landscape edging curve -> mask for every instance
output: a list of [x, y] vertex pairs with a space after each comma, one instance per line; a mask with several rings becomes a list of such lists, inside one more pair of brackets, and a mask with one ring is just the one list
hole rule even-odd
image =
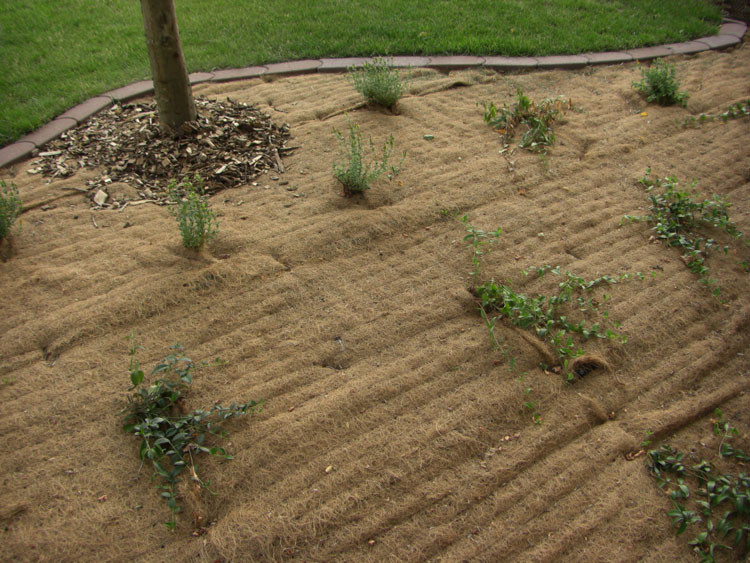
[[[676, 55], [694, 54], [705, 51], [724, 49], [740, 44], [747, 30], [747, 24], [738, 20], [725, 18], [717, 35], [700, 38], [685, 42], [625, 50], [575, 55], [558, 55], [534, 57], [476, 56], [392, 56], [394, 67], [425, 67], [443, 70], [454, 70], [470, 68], [485, 68], [496, 70], [574, 69], [596, 64], [618, 64]], [[39, 148], [112, 104], [122, 102], [153, 93], [153, 84], [151, 80], [143, 80], [95, 96], [71, 108], [37, 130], [0, 149], [0, 169], [35, 155]], [[345, 72], [350, 66], [358, 66], [374, 57], [348, 57], [299, 60], [208, 72], [198, 72], [189, 74], [191, 85], [207, 82], [218, 83], [270, 75], [286, 75], [325, 72]]]

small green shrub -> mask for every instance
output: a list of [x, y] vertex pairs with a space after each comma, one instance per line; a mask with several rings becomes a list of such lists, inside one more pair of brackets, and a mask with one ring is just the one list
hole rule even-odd
[[655, 102], [662, 106], [678, 104], [685, 107], [689, 96], [687, 92], [679, 92], [680, 81], [676, 79], [676, 74], [674, 65], [663, 62], [661, 59], [657, 59], [649, 68], [640, 67], [641, 73], [641, 81], [632, 83], [632, 86], [642, 94], [645, 95], [648, 102]]
[[348, 76], [354, 87], [367, 101], [390, 109], [402, 97], [408, 86], [409, 78], [402, 80], [398, 70], [392, 67], [392, 62], [380, 57], [359, 67], [350, 67]]
[[0, 241], [6, 238], [9, 234], [13, 224], [19, 216], [22, 208], [18, 193], [16, 186], [11, 183], [9, 187], [4, 181], [0, 181]]
[[222, 424], [231, 418], [259, 410], [262, 402], [251, 401], [243, 404], [232, 404], [227, 408], [215, 403], [209, 410], [197, 410], [188, 414], [184, 413], [185, 393], [192, 381], [191, 370], [196, 367], [190, 359], [183, 356], [183, 349], [178, 343], [170, 348], [174, 351], [152, 370], [151, 376], [162, 376], [147, 386], [141, 386], [144, 381], [144, 373], [136, 357], [138, 348], [130, 335], [130, 363], [129, 367], [132, 395], [128, 396], [128, 406], [123, 410], [124, 420], [123, 430], [140, 438], [140, 456], [142, 463], [150, 464], [153, 470], [152, 480], [159, 478], [158, 491], [167, 502], [170, 510], [170, 518], [166, 525], [169, 530], [174, 531], [176, 527], [176, 516], [181, 510], [178, 501], [180, 496], [177, 489], [181, 474], [187, 470], [190, 481], [202, 488], [207, 488], [210, 483], [199, 478], [195, 461], [199, 454], [205, 453], [227, 459], [233, 459], [222, 447], [207, 447], [206, 440], [210, 435], [223, 435]]
[[[651, 171], [649, 167], [640, 182], [649, 194], [651, 203], [650, 214], [645, 216], [624, 216], [623, 220], [634, 222], [645, 221], [652, 223], [657, 239], [663, 241], [667, 246], [680, 248], [683, 253], [683, 260], [689, 269], [699, 276], [699, 280], [708, 286], [716, 283], [710, 276], [706, 260], [710, 252], [717, 243], [713, 238], [699, 234], [709, 228], [721, 229], [731, 236], [738, 239], [743, 238], [743, 234], [729, 218], [728, 209], [732, 205], [719, 195], [713, 194], [712, 198], [697, 202], [692, 200], [692, 194], [688, 191], [679, 189], [679, 182], [674, 176], [653, 180], [649, 178]], [[660, 188], [663, 193], [655, 193], [653, 188]], [[727, 254], [729, 246], [725, 245], [722, 250]], [[720, 291], [716, 287], [714, 292], [717, 296]], [[693, 182], [690, 187], [694, 187], [698, 182]]]
[[543, 151], [554, 143], [555, 138], [552, 126], [553, 122], [564, 115], [564, 109], [572, 107], [570, 101], [562, 98], [546, 99], [537, 104], [524, 94], [519, 86], [517, 90], [518, 99], [509, 109], [506, 105], [499, 109], [492, 101], [483, 103], [484, 111], [484, 121], [502, 134], [505, 141], [514, 137], [516, 128], [523, 123], [527, 128], [520, 143], [520, 147], [535, 151]]
[[369, 143], [372, 160], [366, 163], [363, 152], [362, 137], [359, 125], [350, 123], [348, 144], [340, 131], [334, 129], [335, 134], [339, 141], [344, 162], [333, 163], [333, 174], [342, 184], [346, 195], [361, 193], [370, 188], [370, 184], [389, 169], [388, 177], [391, 181], [400, 171], [406, 153], [404, 152], [398, 165], [389, 167], [388, 162], [393, 151], [394, 139], [392, 135], [388, 138], [383, 147], [382, 153], [379, 159], [373, 142], [370, 137]]
[[178, 185], [176, 180], [172, 180], [168, 187], [169, 197], [173, 205], [170, 209], [170, 213], [176, 218], [182, 237], [182, 243], [187, 248], [198, 249], [213, 238], [218, 230], [218, 224], [215, 212], [210, 209], [207, 199], [204, 194], [202, 178], [196, 174], [192, 182], [188, 178]]

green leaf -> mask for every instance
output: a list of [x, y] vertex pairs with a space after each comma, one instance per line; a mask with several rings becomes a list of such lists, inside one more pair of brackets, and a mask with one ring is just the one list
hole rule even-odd
[[131, 382], [133, 387], [137, 387], [144, 379], [144, 372], [139, 369], [137, 370], [131, 371], [130, 376]]
[[158, 461], [152, 459], [152, 463], [155, 469], [155, 472], [160, 476], [166, 480], [170, 480], [170, 476], [169, 474], [162, 466]]

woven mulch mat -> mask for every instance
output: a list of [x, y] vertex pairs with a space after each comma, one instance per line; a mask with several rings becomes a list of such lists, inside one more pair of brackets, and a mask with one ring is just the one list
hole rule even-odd
[[[285, 146], [290, 137], [288, 124], [278, 126], [271, 121], [270, 116], [248, 105], [229, 100], [223, 101], [195, 98], [198, 120], [185, 123], [177, 133], [166, 133], [160, 124], [155, 102], [116, 105], [106, 111], [96, 115], [83, 124], [62, 134], [60, 138], [48, 143], [28, 172], [52, 178], [67, 178], [83, 168], [100, 168], [102, 173], [83, 188], [95, 206], [118, 208], [129, 202], [146, 201], [163, 204], [167, 202], [167, 186], [172, 179], [179, 181], [197, 174], [203, 179], [205, 193], [211, 193], [247, 183], [269, 169], [285, 171], [281, 158], [295, 148]], [[135, 188], [138, 197], [108, 193], [108, 186], [123, 182]]]

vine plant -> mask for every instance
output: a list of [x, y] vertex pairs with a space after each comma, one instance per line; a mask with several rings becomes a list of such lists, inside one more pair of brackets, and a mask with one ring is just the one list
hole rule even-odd
[[[646, 465], [660, 489], [665, 490], [671, 500], [673, 508], [667, 512], [678, 536], [695, 525], [704, 526], [688, 543], [701, 558], [702, 563], [714, 563], [719, 550], [733, 552], [741, 558], [750, 552], [750, 475], [741, 472], [736, 477], [730, 473], [720, 474], [713, 463], [703, 460], [693, 466], [686, 466], [683, 461], [684, 454], [666, 444], [657, 449], [649, 451], [646, 460]], [[738, 433], [723, 417], [722, 411], [716, 408], [713, 423], [714, 434], [722, 437], [719, 454], [722, 458], [734, 459], [740, 465], [750, 462], [750, 456], [744, 451], [731, 445], [729, 440]]]
[[222, 424], [233, 417], [260, 410], [262, 402], [251, 401], [226, 407], [216, 404], [209, 409], [185, 412], [185, 393], [192, 382], [191, 370], [196, 367], [192, 361], [183, 355], [183, 348], [178, 344], [171, 346], [172, 353], [166, 356], [162, 362], [153, 368], [151, 376], [159, 376], [148, 386], [143, 385], [145, 375], [136, 356], [138, 348], [130, 334], [130, 360], [129, 369], [132, 394], [128, 396], [128, 406], [123, 410], [124, 420], [123, 429], [140, 439], [139, 451], [142, 464], [150, 464], [153, 470], [152, 480], [158, 480], [157, 488], [170, 509], [170, 519], [165, 524], [170, 531], [174, 531], [177, 525], [176, 516], [181, 509], [178, 503], [180, 496], [177, 489], [181, 474], [187, 470], [192, 483], [207, 489], [210, 483], [199, 478], [195, 458], [202, 453], [228, 459], [233, 459], [224, 448], [207, 446], [207, 438], [211, 435], [224, 435]]
[[[584, 353], [572, 335], [578, 335], [584, 340], [594, 337], [604, 339], [617, 340], [623, 343], [627, 341], [625, 336], [604, 327], [602, 323], [587, 324], [585, 320], [573, 321], [564, 312], [563, 308], [574, 306], [581, 312], [593, 311], [599, 313], [605, 321], [610, 318], [608, 310], [600, 310], [601, 305], [607, 304], [611, 296], [603, 294], [600, 302], [589, 294], [595, 288], [602, 285], [612, 285], [634, 278], [643, 279], [642, 273], [614, 276], [604, 275], [589, 281], [567, 270], [563, 275], [558, 267], [544, 266], [535, 269], [540, 278], [548, 272], [565, 277], [558, 285], [557, 294], [551, 296], [541, 295], [534, 297], [528, 297], [513, 290], [510, 284], [497, 283], [493, 280], [472, 288], [472, 292], [479, 301], [479, 305], [486, 323], [492, 313], [510, 320], [516, 327], [534, 330], [537, 336], [551, 344], [562, 365], [568, 380], [574, 379], [575, 375], [569, 368], [569, 360], [580, 356]], [[619, 328], [619, 323], [614, 322], [615, 329]]]
[[[612, 285], [634, 278], [643, 279], [643, 275], [639, 273], [614, 276], [604, 275], [590, 281], [568, 271], [563, 274], [559, 267], [545, 266], [534, 269], [540, 278], [549, 272], [564, 278], [558, 285], [557, 295], [528, 297], [515, 291], [509, 282], [499, 283], [492, 279], [480, 284], [481, 258], [486, 253], [485, 246], [495, 243], [503, 231], [499, 228], [488, 233], [470, 224], [468, 215], [459, 218], [466, 231], [464, 241], [471, 247], [473, 268], [470, 273], [471, 279], [468, 290], [477, 300], [480, 313], [488, 328], [494, 347], [499, 347], [499, 340], [495, 333], [496, 322], [500, 318], [505, 318], [518, 328], [534, 330], [539, 338], [550, 343], [554, 349], [568, 380], [574, 379], [575, 375], [569, 368], [569, 360], [580, 356], [584, 353], [573, 337], [577, 335], [584, 340], [594, 337], [626, 342], [626, 336], [617, 333], [598, 322], [589, 325], [585, 320], [572, 321], [565, 313], [565, 309], [575, 307], [581, 312], [593, 311], [599, 313], [605, 321], [609, 318], [609, 311], [600, 309], [611, 297], [605, 293], [600, 301], [590, 295], [593, 289], [605, 285]], [[619, 324], [614, 322], [615, 329], [619, 328]]]
[[[744, 235], [730, 219], [727, 211], [732, 205], [722, 197], [715, 194], [709, 199], [694, 202], [690, 191], [679, 189], [679, 182], [676, 177], [672, 176], [654, 180], [650, 178], [651, 170], [649, 167], [640, 182], [648, 193], [651, 203], [650, 214], [643, 216], [624, 215], [623, 219], [632, 222], [646, 221], [654, 225], [652, 229], [656, 234], [654, 238], [664, 242], [667, 246], [681, 249], [686, 266], [699, 277], [699, 281], [707, 286], [714, 286], [717, 282], [710, 277], [706, 260], [713, 248], [718, 245], [715, 239], [705, 233], [711, 229], [718, 229], [737, 239], [743, 239]], [[718, 297], [720, 290], [716, 286], [712, 292]], [[726, 254], [730, 248], [727, 244], [721, 248]], [[697, 182], [693, 182], [690, 187], [694, 187]]]

